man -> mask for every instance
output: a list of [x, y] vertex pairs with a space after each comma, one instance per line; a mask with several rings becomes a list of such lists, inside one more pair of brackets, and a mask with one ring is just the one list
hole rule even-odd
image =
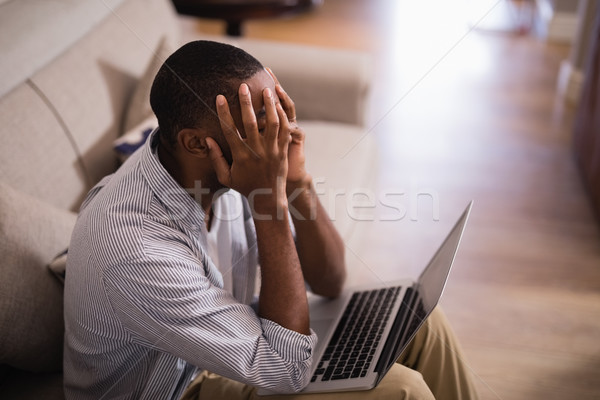
[[[334, 298], [341, 292], [345, 278], [344, 245], [317, 198], [310, 177], [304, 166], [304, 134], [297, 124], [294, 105], [273, 74], [243, 50], [219, 43], [198, 40], [182, 47], [165, 61], [154, 81], [150, 101], [160, 125], [147, 141], [116, 173], [103, 179], [88, 195], [82, 207], [70, 245], [65, 292], [65, 391], [68, 399], [143, 399], [215, 398], [228, 399], [257, 397], [255, 387], [286, 393], [297, 392], [308, 383], [316, 336], [310, 329], [305, 285], [318, 294]], [[416, 338], [404, 361], [429, 375], [433, 391], [467, 397], [471, 387], [456, 352], [455, 340], [437, 312], [428, 327]], [[431, 392], [419, 373], [398, 364], [375, 390], [355, 395], [398, 398], [432, 398]], [[257, 265], [262, 275], [257, 305], [253, 306]]]

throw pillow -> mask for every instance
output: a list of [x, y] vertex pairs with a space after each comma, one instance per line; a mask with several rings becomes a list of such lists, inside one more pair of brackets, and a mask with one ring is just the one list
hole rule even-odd
[[153, 114], [135, 127], [118, 138], [113, 143], [113, 147], [119, 158], [122, 163], [138, 149], [143, 145], [150, 134], [158, 125], [157, 119]]
[[6, 364], [19, 369], [36, 372], [62, 370], [62, 349], [64, 329], [63, 316], [62, 286], [47, 268], [53, 257], [68, 246], [76, 218], [75, 214], [52, 206], [0, 183], [0, 274], [0, 333], [0, 364]]
[[153, 114], [149, 101], [152, 84], [158, 71], [166, 59], [176, 50], [175, 46], [171, 44], [168, 38], [163, 37], [156, 48], [144, 73], [138, 83], [127, 108], [124, 126], [124, 132], [128, 132], [135, 128], [140, 123]]
[[65, 278], [66, 274], [66, 266], [68, 249], [65, 249], [51, 261], [48, 267], [57, 279], [64, 285]]

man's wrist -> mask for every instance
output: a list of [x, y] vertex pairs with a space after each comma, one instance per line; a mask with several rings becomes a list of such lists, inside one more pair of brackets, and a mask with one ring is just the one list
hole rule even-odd
[[310, 174], [306, 173], [302, 179], [295, 181], [286, 181], [286, 191], [288, 199], [293, 196], [299, 192], [300, 191], [310, 191], [312, 188], [312, 177]]
[[290, 213], [295, 222], [304, 221], [315, 220], [317, 216], [318, 202], [319, 200], [313, 185], [312, 177], [308, 176], [309, 177], [300, 184], [295, 185], [287, 190]]
[[249, 199], [249, 203], [253, 219], [256, 221], [262, 221], [285, 220], [287, 219], [288, 211], [288, 200], [284, 197], [278, 197], [262, 198], [264, 199], [258, 198]]

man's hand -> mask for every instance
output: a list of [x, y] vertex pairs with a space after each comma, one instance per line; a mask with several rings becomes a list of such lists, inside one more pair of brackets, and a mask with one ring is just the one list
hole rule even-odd
[[[246, 138], [242, 138], [235, 125], [226, 98], [220, 94], [215, 101], [222, 131], [230, 147], [233, 161], [231, 166], [227, 163], [220, 148], [212, 138], [206, 138], [210, 151], [210, 157], [218, 179], [220, 183], [237, 191], [254, 201], [259, 201], [254, 206], [264, 205], [268, 207], [281, 205], [281, 200], [285, 201], [285, 182], [288, 175], [288, 151], [291, 127], [284, 110], [275, 100], [275, 96], [269, 88], [265, 88], [262, 92], [266, 116], [266, 123], [263, 135], [259, 131], [256, 116], [252, 106], [251, 94], [247, 85], [243, 82], [239, 89], [240, 106]], [[275, 204], [265, 204], [270, 201]]]
[[291, 140], [288, 150], [288, 164], [287, 187], [288, 194], [292, 193], [295, 188], [305, 188], [310, 184], [312, 179], [308, 173], [305, 166], [305, 155], [304, 151], [305, 135], [304, 131], [299, 126], [296, 119], [296, 115], [295, 104], [289, 96], [284, 90], [273, 72], [268, 68], [266, 68], [276, 84], [276, 93], [284, 110], [290, 125]]
[[253, 212], [256, 231], [259, 260], [261, 267], [261, 286], [259, 298], [259, 315], [288, 329], [304, 334], [310, 334], [308, 307], [302, 271], [289, 224], [285, 181], [288, 175], [288, 150], [290, 139], [290, 125], [284, 110], [276, 101], [275, 96], [269, 88], [262, 89], [266, 118], [264, 132], [260, 134], [248, 86], [244, 83], [240, 85], [239, 94], [243, 128], [247, 138], [242, 138], [235, 125], [226, 100], [222, 95], [217, 97], [217, 109], [222, 131], [231, 149], [232, 163], [230, 167], [216, 142], [211, 138], [207, 138], [212, 163], [220, 183], [237, 191], [248, 198]]

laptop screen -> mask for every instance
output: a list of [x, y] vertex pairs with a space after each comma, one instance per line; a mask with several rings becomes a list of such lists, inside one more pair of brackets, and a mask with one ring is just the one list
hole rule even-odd
[[458, 247], [472, 206], [471, 202], [435, 254], [419, 278], [418, 283], [418, 290], [423, 302], [423, 307], [428, 314], [435, 308], [443, 292], [447, 278], [457, 252]]
[[[442, 294], [462, 236], [473, 203], [471, 201], [419, 278], [414, 289], [408, 288], [406, 298], [401, 307], [394, 324], [386, 345], [384, 354], [378, 362], [376, 370], [380, 372], [378, 382], [382, 379], [385, 374], [396, 361], [422, 324], [436, 306]], [[413, 318], [406, 318], [409, 314]]]

